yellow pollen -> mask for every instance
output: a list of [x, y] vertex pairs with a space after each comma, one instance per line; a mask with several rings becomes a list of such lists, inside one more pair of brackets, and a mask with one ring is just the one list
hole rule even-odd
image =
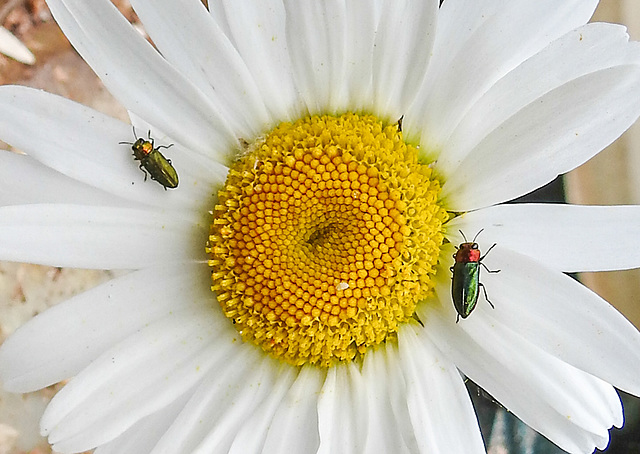
[[394, 339], [399, 326], [413, 316], [416, 304], [433, 292], [432, 280], [443, 240], [442, 226], [449, 216], [437, 203], [440, 185], [432, 176], [429, 166], [419, 163], [417, 150], [404, 142], [396, 124], [385, 126], [375, 117], [348, 113], [341, 116], [310, 116], [293, 123], [282, 123], [263, 139], [251, 145], [231, 167], [224, 188], [219, 191], [207, 247], [212, 269], [212, 288], [226, 316], [232, 320], [245, 341], [253, 342], [274, 356], [296, 365], [309, 363], [325, 368], [338, 361], [354, 360], [376, 344]]

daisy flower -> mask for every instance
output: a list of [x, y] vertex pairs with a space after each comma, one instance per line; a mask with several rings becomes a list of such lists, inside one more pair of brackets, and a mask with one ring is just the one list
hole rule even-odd
[[[42, 415], [41, 430], [57, 452], [73, 453], [96, 448], [96, 453], [483, 453], [484, 446], [462, 373], [476, 382], [517, 417], [569, 453], [588, 453], [608, 445], [609, 427], [623, 425], [622, 408], [615, 387], [640, 396], [640, 334], [605, 301], [564, 273], [640, 267], [640, 256], [628, 246], [640, 241], [640, 208], [503, 203], [527, 193], [587, 161], [625, 131], [640, 115], [640, 49], [619, 25], [588, 23], [597, 0], [459, 0], [353, 1], [245, 0], [211, 1], [207, 10], [198, 0], [131, 0], [154, 45], [149, 44], [107, 0], [48, 0], [51, 11], [72, 43], [130, 114], [132, 126], [52, 94], [16, 86], [0, 87], [0, 138], [27, 154], [1, 153], [0, 259], [51, 265], [132, 271], [42, 313], [17, 331], [0, 349], [0, 378], [8, 391], [28, 392], [71, 378]], [[464, 240], [461, 232], [478, 243], [469, 253], [455, 273], [472, 279], [456, 287], [472, 296], [451, 298], [453, 254]], [[481, 282], [474, 280], [478, 260], [496, 273], [482, 271]], [[494, 308], [487, 303], [478, 283], [483, 283]]]

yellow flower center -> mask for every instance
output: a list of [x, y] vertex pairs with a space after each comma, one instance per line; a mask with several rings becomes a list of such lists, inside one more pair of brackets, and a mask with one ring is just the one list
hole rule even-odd
[[225, 186], [219, 192], [207, 248], [212, 269], [213, 290], [226, 316], [231, 318], [244, 340], [254, 342], [275, 356], [295, 365], [309, 363], [327, 367], [337, 361], [352, 360], [373, 346], [394, 338], [399, 326], [413, 316], [416, 304], [429, 295], [433, 287], [432, 278], [443, 240], [442, 225], [449, 215], [437, 203], [440, 185], [431, 175], [430, 166], [418, 162], [417, 149], [404, 143], [397, 124], [385, 126], [375, 117], [348, 113], [341, 116], [310, 116], [293, 123], [282, 123], [266, 137], [251, 145], [230, 168]]

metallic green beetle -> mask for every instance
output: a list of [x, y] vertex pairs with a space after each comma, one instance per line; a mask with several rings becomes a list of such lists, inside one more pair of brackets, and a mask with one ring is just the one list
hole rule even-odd
[[453, 256], [455, 263], [450, 269], [453, 273], [451, 290], [453, 302], [457, 313], [456, 324], [460, 317], [467, 318], [476, 307], [480, 288], [482, 288], [484, 293], [485, 298], [492, 308], [495, 308], [488, 298], [485, 287], [479, 280], [479, 276], [480, 272], [479, 265], [482, 265], [489, 273], [496, 273], [501, 270], [489, 270], [482, 262], [483, 258], [496, 246], [495, 242], [488, 250], [483, 257], [475, 240], [483, 230], [482, 228], [476, 235], [472, 241], [468, 242], [463, 232], [460, 231], [465, 241], [459, 246], [457, 251]]
[[162, 148], [169, 148], [173, 145], [154, 147], [154, 140], [150, 135], [150, 130], [148, 133], [148, 139], [138, 138], [134, 131], [134, 136], [137, 140], [133, 143], [127, 142], [120, 142], [120, 144], [125, 144], [132, 145], [134, 159], [140, 161], [139, 167], [145, 175], [144, 181], [147, 181], [147, 171], [152, 180], [156, 181], [163, 186], [165, 190], [168, 188], [175, 189], [178, 185], [179, 181], [177, 173], [170, 160], [165, 157], [159, 150]]

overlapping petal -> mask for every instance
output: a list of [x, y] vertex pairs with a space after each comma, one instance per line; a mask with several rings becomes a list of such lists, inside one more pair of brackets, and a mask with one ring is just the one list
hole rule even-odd
[[425, 76], [432, 53], [433, 44], [436, 36], [436, 26], [438, 14], [439, 0], [414, 0], [402, 1], [386, 0], [382, 5], [380, 20], [376, 29], [374, 46], [372, 50], [373, 56], [372, 74], [373, 84], [374, 112], [387, 121], [394, 122], [405, 114], [421, 85]]
[[161, 440], [152, 452], [171, 454], [189, 453], [227, 453], [239, 428], [253, 411], [254, 406], [266, 398], [278, 377], [277, 368], [271, 358], [266, 358], [252, 345], [234, 350], [234, 356], [230, 355], [225, 362], [221, 362], [205, 376], [195, 392]]
[[[366, 442], [364, 452], [391, 452], [401, 454], [415, 452], [416, 441], [411, 429], [411, 424], [406, 403], [401, 400], [405, 390], [399, 368], [388, 367], [387, 350], [392, 357], [398, 357], [397, 346], [391, 348], [382, 348], [376, 349], [367, 354], [364, 360], [361, 373], [366, 387], [368, 407], [367, 412], [368, 417]], [[389, 415], [393, 415], [393, 424], [389, 424]]]
[[210, 304], [211, 295], [207, 288], [210, 277], [207, 269], [200, 264], [191, 265], [151, 267], [119, 277], [72, 298], [40, 314], [18, 329], [0, 348], [0, 378], [5, 388], [15, 392], [28, 392], [45, 387], [76, 375], [107, 349], [153, 321], [169, 316], [172, 312]]
[[[503, 202], [524, 194], [551, 181], [558, 175], [569, 171], [588, 160], [618, 137], [633, 124], [640, 114], [640, 106], [635, 101], [640, 94], [640, 44], [630, 41], [623, 27], [606, 24], [590, 24], [567, 34], [516, 68], [495, 84], [469, 111], [447, 143], [443, 144], [443, 155], [436, 166], [447, 178], [442, 195], [454, 211], [467, 211]], [[546, 69], [551, 65], [558, 68], [551, 74]]]
[[419, 447], [421, 452], [484, 453], [484, 446], [477, 424], [475, 413], [459, 372], [430, 341], [419, 340], [419, 333], [424, 330], [408, 323], [399, 330], [399, 348], [407, 389], [407, 403]]
[[115, 438], [142, 418], [168, 405], [197, 384], [216, 363], [223, 364], [235, 355], [229, 352], [239, 345], [229, 324], [213, 322], [209, 307], [198, 307], [187, 310], [179, 311], [146, 326], [105, 352], [66, 385], [52, 400], [41, 420], [42, 433], [49, 436], [49, 442], [62, 451], [80, 451], [90, 449]]
[[[522, 254], [497, 247], [491, 251], [491, 266], [501, 268], [500, 274], [482, 273], [482, 280], [488, 290], [490, 299], [496, 307], [495, 311], [481, 301], [476, 311], [487, 314], [546, 352], [619, 388], [635, 395], [640, 394], [640, 376], [627, 365], [640, 363], [640, 332], [612, 306], [592, 291], [568, 276], [548, 268]], [[447, 293], [441, 293], [440, 297], [445, 300]]]
[[348, 105], [347, 92], [344, 80], [347, 74], [347, 63], [346, 59], [348, 46], [346, 28], [347, 23], [345, 2], [338, 0], [330, 0], [322, 2], [302, 2], [295, 0], [285, 0], [286, 18], [286, 37], [291, 58], [295, 84], [298, 88], [310, 114], [336, 113], [344, 110]]
[[227, 35], [232, 41], [247, 67], [253, 76], [268, 109], [277, 119], [292, 121], [306, 112], [306, 107], [294, 81], [294, 72], [285, 30], [286, 14], [282, 0], [268, 0], [257, 2], [240, 2], [232, 0], [218, 2], [213, 2], [210, 6], [212, 15], [220, 27], [227, 30]]
[[[356, 454], [364, 451], [367, 418], [361, 417], [369, 412], [365, 394], [366, 386], [358, 369], [353, 363], [349, 363], [331, 368], [327, 372], [327, 376], [318, 403], [318, 418], [320, 438], [320, 446], [316, 454], [330, 454], [338, 451], [347, 454]], [[344, 421], [352, 421], [349, 425], [344, 424]]]
[[82, 0], [50, 0], [48, 4], [56, 20], [74, 46], [101, 79], [112, 94], [128, 109], [162, 130], [193, 151], [223, 161], [228, 158], [228, 151], [238, 147], [237, 136], [214, 100], [210, 99], [160, 55], [131, 25], [110, 2], [102, 0], [90, 2]]
[[349, 105], [358, 106], [364, 110], [373, 110], [374, 105], [372, 72], [373, 64], [373, 49], [375, 44], [376, 30], [380, 17], [383, 2], [379, 0], [355, 0], [346, 2], [347, 14], [347, 34], [346, 38], [348, 45], [346, 54], [347, 66], [347, 74], [344, 82], [348, 91]]
[[413, 106], [406, 114], [406, 127], [409, 137], [419, 136], [423, 147], [431, 151], [441, 151], [446, 140], [469, 108], [498, 80], [518, 65], [556, 39], [587, 22], [597, 6], [598, 0], [570, 0], [559, 4], [553, 0], [532, 1], [526, 0], [458, 0], [444, 3], [438, 16], [439, 23], [434, 45], [434, 52], [422, 89], [416, 94]]
[[295, 379], [298, 373], [297, 369], [291, 367], [287, 364], [283, 364], [280, 369], [278, 378], [272, 387], [269, 395], [255, 407], [253, 413], [247, 417], [245, 423], [238, 431], [228, 451], [229, 454], [244, 454], [252, 452], [263, 452], [264, 443], [274, 415]]
[[314, 452], [319, 445], [318, 419], [317, 406], [319, 394], [326, 376], [326, 371], [310, 366], [306, 366], [301, 368], [299, 373], [275, 412], [271, 421], [263, 447], [263, 452]]
[[387, 342], [384, 349], [379, 349], [381, 356], [384, 351], [384, 377], [386, 381], [386, 390], [391, 407], [394, 420], [397, 421], [397, 428], [403, 441], [409, 452], [419, 452], [419, 437], [415, 432], [415, 428], [412, 421], [408, 404], [406, 397], [407, 393], [407, 384], [403, 373], [398, 344], [396, 343]]
[[179, 2], [168, 0], [151, 1], [147, 0], [133, 0], [132, 4], [153, 41], [165, 58], [194, 84], [206, 98], [213, 100], [238, 137], [251, 141], [276, 124], [267, 109], [254, 79], [242, 58], [224, 32], [207, 12], [203, 4], [198, 1]]
[[[590, 452], [596, 447], [604, 447], [608, 442], [608, 429], [613, 425], [620, 426], [622, 422], [622, 411], [619, 399], [614, 389], [608, 384], [586, 373], [543, 351], [524, 338], [516, 330], [520, 327], [511, 327], [492, 319], [491, 308], [480, 306], [472, 317], [456, 325], [454, 314], [448, 311], [428, 310], [421, 311], [421, 315], [425, 320], [425, 334], [467, 375], [485, 389], [508, 409], [530, 426], [569, 452]], [[438, 289], [438, 296], [444, 299], [448, 291], [448, 285]], [[500, 309], [499, 304], [496, 300], [496, 314]]]
[[192, 395], [193, 391], [192, 389], [176, 399], [169, 405], [143, 418], [118, 437], [111, 441], [102, 445], [95, 449], [94, 454], [112, 454], [135, 453], [142, 453], [151, 452], [153, 448], [169, 427], [175, 420], [179, 412], [183, 409], [186, 402]]

